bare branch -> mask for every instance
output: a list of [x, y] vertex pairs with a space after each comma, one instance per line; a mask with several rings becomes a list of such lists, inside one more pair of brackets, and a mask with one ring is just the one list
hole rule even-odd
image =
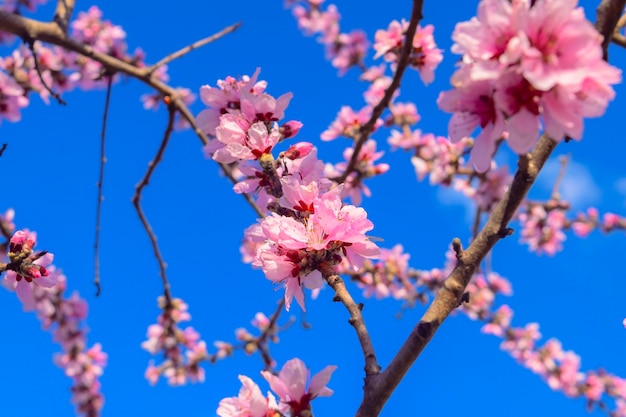
[[354, 328], [357, 334], [363, 353], [365, 360], [365, 371], [366, 377], [378, 374], [381, 368], [378, 364], [372, 342], [367, 329], [365, 323], [362, 313], [363, 304], [357, 304], [352, 298], [344, 283], [343, 279], [337, 274], [332, 267], [326, 266], [320, 270], [325, 280], [335, 292], [335, 301], [341, 301], [344, 305], [350, 314], [349, 322]]
[[2, 156], [8, 145], [5, 142], [0, 148], [0, 156]]
[[556, 146], [556, 142], [544, 134], [537, 143], [531, 155], [520, 156], [518, 168], [510, 188], [492, 212], [482, 230], [466, 250], [457, 253], [458, 262], [451, 274], [444, 282], [432, 303], [384, 372], [366, 378], [364, 398], [357, 413], [357, 417], [377, 417], [385, 403], [408, 370], [432, 338], [439, 327], [448, 316], [462, 301], [466, 286], [482, 260], [499, 240], [505, 236], [503, 232], [532, 185], [541, 169]]
[[567, 166], [570, 159], [569, 155], [563, 155], [559, 157], [560, 169], [552, 189], [551, 198], [554, 200], [560, 200], [560, 195], [559, 191], [560, 185], [565, 175]]
[[405, 70], [409, 62], [409, 58], [413, 48], [413, 39], [415, 35], [419, 21], [422, 19], [422, 10], [423, 0], [413, 0], [413, 8], [409, 25], [405, 37], [405, 43], [393, 78], [382, 99], [374, 108], [370, 118], [360, 129], [358, 138], [355, 142], [354, 150], [346, 168], [343, 174], [335, 180], [340, 183], [345, 182], [348, 176], [355, 168], [361, 148], [367, 140], [372, 132], [377, 120], [388, 106], [395, 92], [399, 87]]
[[173, 129], [176, 111], [173, 106], [168, 106], [169, 114], [168, 122], [164, 136], [159, 148], [153, 160], [148, 164], [148, 168], [142, 179], [135, 187], [135, 193], [132, 199], [133, 204], [150, 240], [154, 253], [159, 265], [160, 273], [164, 289], [164, 294], [166, 301], [166, 305], [170, 305], [172, 300], [171, 298], [170, 285], [166, 273], [166, 264], [163, 259], [160, 249], [157, 242], [157, 238], [143, 211], [141, 204], [141, 197], [143, 190], [148, 184], [155, 169], [162, 159], [164, 153], [172, 133]]
[[97, 185], [98, 189], [98, 196], [96, 212], [95, 242], [94, 245], [94, 283], [96, 287], [96, 296], [99, 296], [101, 292], [99, 263], [99, 248], [101, 224], [101, 215], [102, 203], [104, 199], [103, 194], [104, 168], [105, 170], [106, 156], [105, 149], [106, 141], [106, 131], [112, 87], [112, 78], [110, 75], [107, 80], [107, 92], [106, 94], [101, 133], [100, 152], [100, 162], [99, 177]]
[[608, 47], [613, 37], [616, 26], [621, 16], [626, 4], [626, 0], [602, 0], [596, 11], [596, 28], [604, 38], [602, 44], [603, 52], [603, 56], [606, 61], [608, 58]]
[[259, 351], [264, 364], [264, 370], [267, 371], [271, 370], [274, 362], [269, 351], [269, 346], [268, 339], [276, 333], [276, 325], [279, 317], [284, 310], [285, 301], [283, 296], [278, 303], [276, 309], [270, 318], [267, 327], [256, 340]]
[[181, 57], [194, 50], [217, 40], [234, 31], [240, 27], [242, 23], [238, 22], [208, 37], [201, 40], [197, 41], [192, 44], [185, 47], [165, 57], [155, 64], [149, 67], [147, 72], [150, 74], [154, 73], [160, 66], [166, 65], [170, 62]]
[[624, 48], [626, 48], [626, 37], [623, 35], [619, 33], [614, 33], [611, 40], [613, 43]]
[[34, 47], [35, 43], [34, 41], [28, 41], [27, 43], [32, 54], [35, 68], [41, 82], [43, 86], [54, 99], [56, 99], [58, 103], [62, 105], [68, 104], [61, 98], [59, 94], [52, 91], [50, 87], [49, 87], [44, 79], [40, 69], [36, 52]]

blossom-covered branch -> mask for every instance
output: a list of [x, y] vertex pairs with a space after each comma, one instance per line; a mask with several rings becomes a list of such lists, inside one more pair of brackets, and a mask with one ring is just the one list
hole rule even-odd
[[14, 227], [13, 220], [14, 212], [10, 210], [0, 217], [1, 230], [8, 243], [1, 246], [0, 260], [8, 257], [9, 263], [0, 263], [0, 274], [4, 274], [3, 285], [8, 289], [16, 292], [26, 311], [34, 311], [43, 324], [44, 329], [51, 331], [55, 341], [61, 345], [63, 353], [55, 356], [55, 361], [73, 381], [72, 392], [72, 400], [76, 406], [78, 413], [86, 417], [99, 417], [104, 402], [99, 380], [107, 361], [107, 355], [103, 352], [99, 343], [87, 348], [86, 336], [87, 330], [83, 323], [87, 315], [87, 304], [76, 292], [69, 298], [63, 297], [67, 286], [65, 276], [51, 264], [53, 258], [52, 254], [45, 251], [35, 253], [36, 237], [35, 233], [21, 230], [13, 233]]

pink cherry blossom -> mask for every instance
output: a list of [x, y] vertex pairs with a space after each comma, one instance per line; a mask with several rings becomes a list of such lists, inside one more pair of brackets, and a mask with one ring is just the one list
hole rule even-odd
[[298, 5], [293, 8], [293, 14], [296, 18], [300, 29], [308, 35], [320, 34], [320, 43], [329, 44], [339, 35], [339, 24], [340, 16], [335, 5], [329, 5], [326, 10], [322, 11], [319, 7], [322, 1], [309, 1], [305, 2], [314, 7], [307, 8]]
[[[349, 196], [352, 202], [357, 205], [361, 203], [362, 194], [368, 197], [371, 197], [371, 192], [363, 180], [386, 173], [390, 167], [387, 163], [374, 164], [383, 156], [384, 152], [376, 150], [376, 141], [369, 139], [364, 144], [359, 152], [354, 169], [345, 180], [342, 195], [344, 198]], [[343, 174], [346, 170], [354, 152], [354, 148], [348, 148], [343, 151], [343, 156], [346, 162], [341, 162], [334, 165], [327, 164], [325, 168], [325, 173], [327, 177], [337, 177]]]
[[413, 68], [417, 69], [424, 84], [428, 85], [434, 81], [434, 71], [443, 59], [442, 50], [437, 47], [433, 37], [434, 25], [427, 25], [423, 28], [418, 25], [412, 44], [413, 49], [409, 58], [409, 65]]
[[217, 87], [212, 87], [206, 84], [200, 88], [200, 96], [201, 100], [208, 108], [200, 112], [196, 117], [197, 124], [204, 132], [215, 137], [215, 129], [220, 125], [220, 118], [223, 114], [232, 112], [235, 113], [241, 109], [241, 92], [251, 90], [253, 94], [259, 95], [263, 93], [267, 84], [265, 81], [257, 81], [260, 70], [256, 70], [252, 77], [244, 76], [239, 79], [230, 76], [223, 80], [218, 80]]
[[260, 372], [269, 383], [271, 388], [279, 397], [281, 403], [288, 404], [291, 409], [292, 415], [299, 415], [303, 411], [311, 409], [310, 401], [321, 396], [330, 396], [334, 392], [326, 386], [337, 366], [328, 366], [311, 378], [309, 370], [301, 359], [296, 358], [287, 361], [277, 376], [267, 371]]
[[341, 136], [345, 136], [349, 138], [357, 138], [361, 127], [370, 119], [372, 108], [367, 106], [356, 112], [350, 106], [342, 106], [337, 116], [336, 120], [332, 122], [331, 126], [325, 131], [320, 136], [322, 140], [331, 140]]
[[545, 0], [529, 1], [481, 0], [478, 9], [478, 17], [458, 24], [453, 35], [455, 42], [452, 50], [463, 55], [461, 66], [452, 78], [453, 91], [442, 93], [438, 102], [443, 110], [453, 113], [449, 128], [452, 141], [470, 134], [478, 127], [483, 131], [478, 135], [470, 158], [478, 171], [483, 172], [489, 168], [489, 162], [495, 150], [495, 142], [502, 136], [516, 153], [525, 154], [536, 144], [542, 121], [544, 130], [552, 139], [559, 141], [565, 136], [579, 140], [582, 136], [584, 117], [600, 117], [615, 94], [611, 86], [621, 81], [621, 71], [602, 60], [602, 38], [590, 22], [585, 19], [583, 9], [576, 6], [576, 0]]
[[217, 415], [221, 417], [265, 417], [277, 414], [278, 406], [274, 397], [268, 393], [268, 398], [264, 397], [259, 388], [250, 378], [243, 375], [239, 375], [242, 386], [237, 397], [226, 398], [220, 401], [217, 411]]
[[519, 217], [520, 222], [523, 226], [522, 234], [522, 241], [528, 243], [531, 250], [540, 253], [546, 252], [549, 255], [553, 255], [557, 252], [562, 249], [562, 242], [567, 238], [562, 230], [565, 223], [565, 215], [562, 209], [555, 209], [547, 211], [542, 205], [533, 205], [526, 213], [522, 213]]
[[410, 126], [418, 123], [421, 118], [414, 103], [400, 103], [396, 102], [391, 104], [389, 108], [391, 115], [390, 119], [386, 121], [387, 125], [394, 124], [401, 127], [406, 126]]
[[[412, 42], [413, 49], [409, 57], [409, 65], [417, 69], [423, 82], [427, 84], [431, 83], [434, 79], [434, 71], [443, 58], [441, 50], [437, 48], [433, 38], [434, 26], [429, 24], [423, 28], [419, 24]], [[403, 47], [405, 34], [409, 25], [407, 21], [403, 19], [401, 23], [395, 20], [390, 23], [387, 30], [378, 30], [375, 35], [375, 41], [374, 48], [376, 52], [374, 59], [383, 56], [386, 61], [395, 63], [399, 60]]]
[[481, 127], [482, 131], [476, 138], [471, 152], [470, 161], [479, 172], [485, 172], [490, 166], [492, 157], [496, 149], [496, 141], [503, 136], [505, 125], [504, 115], [495, 106], [493, 99], [494, 88], [492, 82], [488, 81], [472, 82], [468, 79], [469, 73], [460, 71], [453, 78], [456, 89], [441, 93], [437, 103], [442, 110], [454, 113], [448, 125], [450, 140], [455, 143], [470, 135], [477, 127]]
[[331, 59], [331, 64], [338, 69], [340, 75], [344, 74], [348, 69], [361, 63], [368, 49], [369, 45], [366, 34], [361, 30], [354, 30], [349, 33], [340, 33], [333, 44], [328, 44], [327, 51], [327, 58]]
[[386, 61], [392, 61], [396, 59], [391, 53], [389, 57], [385, 56], [391, 51], [393, 51], [397, 54], [396, 50], [402, 46], [404, 39], [404, 35], [409, 24], [404, 19], [401, 23], [394, 19], [388, 26], [387, 30], [377, 30], [375, 34], [375, 42], [373, 47], [376, 52], [374, 59], [384, 56]]
[[275, 124], [269, 131], [264, 122], [256, 122], [249, 126], [247, 119], [230, 114], [225, 114], [220, 119], [220, 124], [216, 129], [216, 134], [217, 138], [224, 146], [216, 151], [213, 156], [216, 161], [224, 163], [228, 163], [238, 160], [252, 160], [257, 159], [265, 153], [269, 153], [276, 144], [280, 140], [281, 136]]
[[3, 118], [15, 123], [21, 119], [20, 109], [26, 107], [29, 102], [28, 98], [24, 96], [24, 91], [12, 78], [8, 77], [5, 73], [0, 71], [0, 122]]
[[259, 246], [253, 265], [262, 268], [267, 278], [285, 287], [286, 308], [289, 309], [293, 297], [304, 310], [304, 297], [301, 286], [313, 289], [324, 285], [320, 270], [324, 264], [336, 265], [344, 256], [353, 268], [358, 268], [364, 259], [378, 256], [379, 248], [366, 237], [365, 233], [373, 228], [373, 224], [367, 218], [366, 212], [361, 208], [349, 205], [342, 206], [340, 195], [343, 187], [337, 187], [316, 198], [304, 208], [308, 214], [301, 222], [295, 218], [273, 213], [261, 221], [261, 229], [267, 240]]
[[149, 326], [147, 334], [148, 339], [141, 344], [142, 348], [153, 354], [163, 353], [163, 363], [154, 366], [154, 361], [150, 362], [144, 376], [152, 384], [156, 384], [160, 376], [166, 377], [170, 385], [183, 385], [189, 380], [193, 382], [200, 382], [204, 380], [204, 370], [198, 365], [209, 357], [206, 347], [206, 343], [200, 339], [200, 335], [191, 326], [181, 330], [178, 323], [185, 321], [189, 321], [191, 317], [187, 310], [188, 305], [179, 299], [173, 299], [168, 302], [163, 296], [158, 299], [159, 307], [163, 309], [163, 313], [158, 318], [158, 323]]

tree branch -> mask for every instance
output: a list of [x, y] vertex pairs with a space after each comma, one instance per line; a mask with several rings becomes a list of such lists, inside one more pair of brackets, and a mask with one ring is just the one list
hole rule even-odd
[[143, 211], [141, 204], [141, 197], [143, 189], [147, 186], [156, 167], [162, 159], [164, 153], [172, 133], [176, 111], [173, 106], [169, 106], [169, 115], [168, 122], [164, 136], [159, 148], [153, 160], [149, 163], [148, 168], [142, 179], [135, 187], [135, 193], [132, 199], [133, 204], [150, 240], [154, 253], [159, 265], [161, 279], [163, 283], [165, 300], [168, 307], [172, 301], [169, 282], [166, 273], [166, 265], [157, 242], [157, 238]]
[[613, 43], [624, 48], [626, 48], [626, 37], [623, 35], [619, 33], [614, 33], [611, 40]]
[[94, 242], [94, 283], [96, 287], [96, 296], [99, 296], [101, 291], [99, 261], [99, 248], [101, 224], [101, 215], [102, 203], [104, 199], [103, 194], [103, 188], [104, 174], [106, 159], [105, 147], [106, 143], [106, 130], [112, 87], [112, 76], [107, 76], [107, 92], [106, 94], [101, 133], [100, 150], [100, 156], [99, 177], [97, 185], [98, 189], [98, 197], [96, 211], [95, 244]]
[[419, 21], [423, 18], [422, 12], [423, 0], [413, 0], [413, 7], [409, 26], [405, 35], [405, 43], [393, 78], [382, 99], [374, 108], [370, 118], [360, 129], [358, 138], [355, 142], [354, 150], [346, 168], [343, 174], [335, 180], [342, 184], [354, 169], [358, 160], [359, 154], [362, 147], [369, 137], [373, 130], [377, 120], [388, 106], [395, 92], [399, 87], [405, 70], [409, 62], [409, 58], [413, 48], [413, 41]]
[[346, 287], [342, 278], [336, 273], [332, 267], [327, 265], [320, 270], [325, 280], [335, 292], [335, 296], [334, 301], [341, 301], [344, 305], [350, 314], [349, 322], [354, 328], [357, 334], [363, 353], [365, 360], [365, 370], [366, 378], [371, 375], [375, 375], [379, 373], [381, 368], [378, 364], [372, 342], [365, 324], [362, 312], [363, 304], [356, 304]]
[[160, 66], [166, 65], [170, 62], [183, 56], [192, 51], [205, 45], [213, 42], [236, 30], [241, 26], [241, 22], [237, 22], [212, 35], [208, 37], [201, 40], [197, 41], [192, 44], [185, 47], [165, 57], [155, 64], [149, 67], [148, 72], [150, 74], [154, 73]]
[[366, 377], [364, 398], [357, 412], [356, 417], [377, 417], [383, 406], [406, 373], [429, 342], [439, 327], [452, 311], [457, 308], [462, 300], [465, 289], [480, 263], [498, 241], [506, 235], [507, 225], [529, 190], [547, 159], [557, 144], [544, 133], [530, 155], [520, 156], [518, 168], [510, 188], [488, 218], [487, 222], [467, 250], [462, 251], [459, 246], [457, 256], [458, 262], [451, 274], [444, 282], [431, 304], [385, 371], [377, 375]]
[[44, 88], [53, 98], [57, 100], [58, 104], [65, 105], [68, 104], [61, 98], [59, 94], [55, 92], [49, 87], [44, 79], [40, 69], [37, 55], [35, 49], [35, 45], [34, 41], [32, 42], [28, 42], [28, 46], [32, 54], [34, 63], [35, 69]]
[[626, 4], [626, 0], [602, 0], [596, 11], [596, 28], [600, 34], [604, 37], [602, 45], [604, 59], [608, 61], [608, 46], [614, 36], [614, 31]]

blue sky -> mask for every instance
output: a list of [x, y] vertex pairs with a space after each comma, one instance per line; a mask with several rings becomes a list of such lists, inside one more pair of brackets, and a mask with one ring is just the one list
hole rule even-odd
[[[10, 144], [0, 161], [6, 173], [0, 209], [15, 208], [17, 226], [37, 231], [40, 247], [55, 253], [55, 264], [65, 272], [69, 285], [89, 301], [89, 342], [101, 342], [110, 359], [102, 380], [106, 404], [102, 416], [213, 416], [219, 400], [239, 392], [238, 373], [250, 376], [266, 391], [268, 387], [259, 375], [261, 360], [238, 353], [235, 357], [206, 367], [206, 383], [170, 389], [164, 382], [151, 388], [142, 376], [151, 355], [140, 349], [147, 328], [158, 316], [156, 300], [162, 289], [151, 248], [130, 201], [137, 183], [158, 146], [166, 123], [165, 112], [143, 111], [139, 96], [149, 91], [136, 80], [122, 80], [113, 90], [110, 113], [101, 250], [102, 296], [93, 297], [93, 245], [99, 140], [104, 91], [66, 94], [68, 106], [46, 105], [34, 96], [20, 123], [1, 125], [0, 141]], [[127, 30], [129, 47], [142, 46], [150, 62], [240, 20], [244, 24], [237, 32], [170, 65], [171, 84], [197, 89], [228, 75], [251, 74], [257, 66], [274, 97], [290, 91], [295, 94], [285, 116], [305, 123], [298, 139], [314, 141], [321, 159], [337, 163], [347, 140], [324, 143], [318, 139], [343, 104], [361, 108], [364, 87], [354, 70], [340, 78], [324, 57], [323, 46], [299, 33], [294, 19], [279, 1], [271, 2], [185, 2], [186, 7], [173, 8], [167, 2], [110, 0], [103, 6], [104, 16]], [[214, 340], [234, 341], [234, 328], [247, 326], [257, 311], [271, 312], [280, 296], [260, 272], [240, 263], [239, 245], [244, 229], [255, 221], [255, 214], [231, 188], [214, 163], [204, 159], [198, 139], [189, 132], [176, 133], [144, 197], [144, 208], [160, 240], [174, 294], [189, 302], [193, 325], [210, 346]], [[583, 370], [602, 368], [626, 377], [623, 293], [626, 289], [621, 262], [624, 234], [594, 235], [582, 241], [569, 233], [564, 251], [553, 258], [529, 253], [516, 234], [495, 246], [492, 268], [513, 282], [514, 296], [506, 302], [515, 310], [514, 326], [538, 321], [545, 339], [556, 337], [582, 357]], [[385, 407], [381, 416], [512, 416], [587, 415], [583, 400], [568, 400], [499, 349], [500, 339], [479, 333], [481, 325], [458, 314], [445, 323]], [[386, 248], [402, 242], [416, 269], [441, 268], [447, 246], [457, 235], [466, 243], [470, 235], [466, 203], [416, 180], [407, 153], [387, 151], [383, 160], [392, 166], [387, 176], [370, 181], [373, 197], [363, 202]], [[15, 294], [0, 290], [0, 333], [4, 334], [0, 355], [5, 358], [0, 386], [3, 417], [66, 416], [75, 413], [69, 399], [70, 380], [51, 361], [58, 349], [33, 314], [23, 314]], [[363, 359], [343, 306], [332, 302], [331, 290], [325, 288], [317, 301], [309, 301], [306, 317], [313, 329], [302, 330], [298, 307], [283, 316], [298, 320], [271, 349], [279, 364], [298, 356], [316, 372], [330, 364], [340, 365], [329, 385], [336, 395], [313, 402], [317, 416], [352, 416], [361, 399]], [[623, 131], [624, 88], [621, 84], [605, 118], [587, 121], [583, 141], [559, 145], [555, 154], [571, 154], [572, 161], [562, 191], [579, 209], [591, 204], [624, 215], [626, 204]], [[408, 71], [402, 86], [402, 100], [414, 100], [422, 117], [419, 129], [444, 135], [449, 116], [438, 110], [435, 101], [440, 90], [449, 88], [448, 80], [458, 58], [449, 52], [454, 24], [474, 15], [474, 2], [461, 2], [445, 9], [437, 2], [425, 2], [423, 23], [435, 23], [435, 39], [445, 52], [434, 83], [425, 88], [415, 72]], [[392, 300], [366, 301], [365, 315], [381, 364], [387, 364], [425, 308], [421, 305], [396, 318], [400, 305]], [[373, 2], [338, 2], [344, 32], [363, 27], [372, 41], [375, 30], [410, 14], [410, 1]], [[530, 195], [548, 198], [556, 172], [553, 161]], [[611, 47], [611, 62], [624, 68], [625, 51]], [[582, 2], [592, 19], [596, 2]], [[382, 132], [374, 136], [384, 149], [387, 138]], [[76, 10], [87, 10], [93, 3], [80, 1]], [[45, 19], [51, 15], [50, 6], [41, 10]], [[356, 287], [352, 295], [363, 300]], [[508, 154], [502, 160], [515, 161]]]

